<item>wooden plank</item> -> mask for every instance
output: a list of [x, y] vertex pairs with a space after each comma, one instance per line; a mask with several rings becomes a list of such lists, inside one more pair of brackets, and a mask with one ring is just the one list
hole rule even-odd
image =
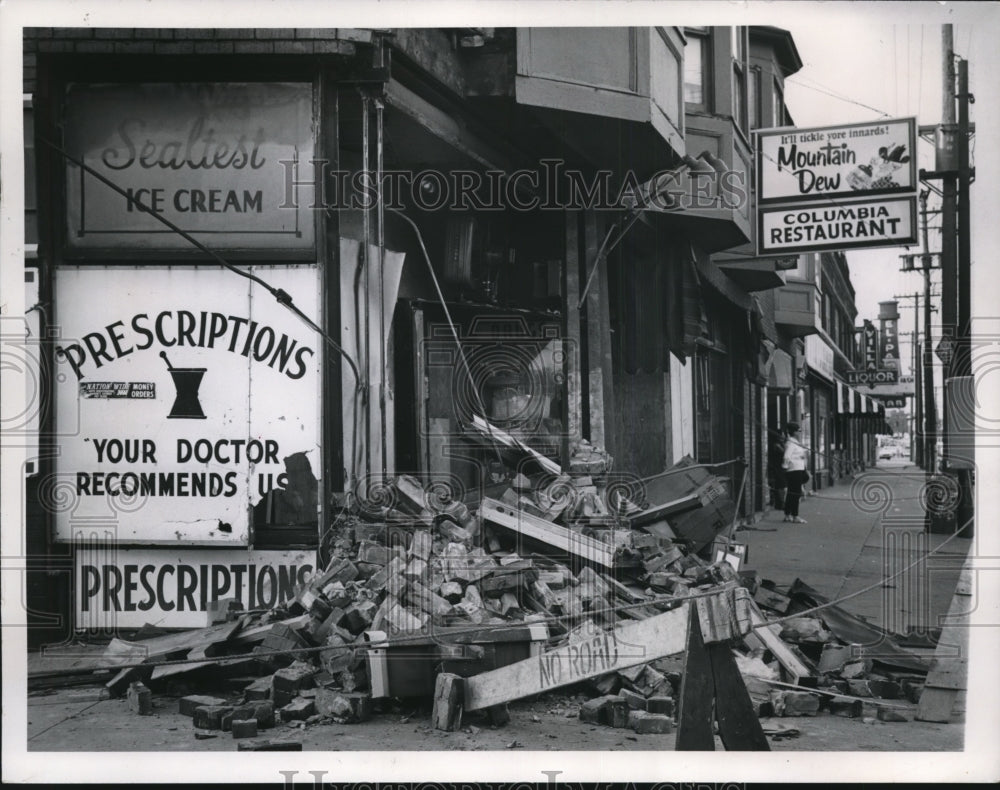
[[568, 643], [525, 660], [467, 679], [465, 683], [465, 711], [477, 710], [529, 696], [611, 672], [645, 663], [657, 658], [683, 652], [685, 645], [686, 625], [691, 605], [685, 602], [676, 609], [645, 620], [624, 622], [611, 631], [585, 633]]
[[298, 632], [308, 626], [312, 619], [310, 614], [306, 613], [295, 617], [246, 628], [240, 631], [228, 640], [231, 645], [238, 646], [251, 645], [262, 641], [268, 632], [276, 625], [284, 625]]
[[691, 616], [687, 629], [686, 652], [680, 692], [680, 705], [678, 713], [678, 728], [675, 744], [675, 751], [714, 751], [715, 745], [712, 724], [713, 699], [715, 695], [711, 661], [703, 641], [698, 618]]
[[461, 676], [448, 673], [441, 673], [436, 676], [432, 718], [432, 725], [434, 729], [446, 731], [456, 731], [461, 727], [462, 709], [462, 697], [463, 685]]
[[742, 587], [733, 587], [716, 596], [696, 598], [696, 608], [703, 639], [706, 644], [734, 641], [749, 633], [751, 625], [750, 612], [751, 599], [748, 590]]
[[529, 456], [546, 471], [557, 476], [562, 470], [559, 464], [535, 450], [519, 439], [489, 423], [477, 415], [473, 415], [471, 426], [489, 439], [509, 448], [518, 450]]
[[711, 662], [714, 684], [716, 717], [719, 727], [719, 734], [726, 751], [770, 751], [769, 745], [742, 677], [737, 667], [730, 648], [726, 644], [718, 643], [705, 646]]
[[561, 551], [602, 566], [607, 569], [614, 569], [614, 551], [606, 544], [569, 529], [513, 508], [500, 501], [488, 497], [483, 499], [479, 509], [481, 517], [492, 524], [503, 527], [529, 538], [545, 543]]
[[796, 654], [780, 639], [780, 625], [774, 625], [758, 628], [767, 621], [756, 605], [751, 601], [749, 605], [750, 618], [754, 633], [788, 673], [795, 685], [803, 678], [812, 676], [812, 672]]

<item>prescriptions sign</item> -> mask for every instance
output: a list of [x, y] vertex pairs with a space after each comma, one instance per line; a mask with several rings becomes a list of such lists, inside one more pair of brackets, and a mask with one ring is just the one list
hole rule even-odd
[[246, 609], [269, 609], [295, 596], [295, 587], [309, 578], [316, 570], [316, 551], [251, 551], [231, 549], [126, 549], [99, 542], [79, 547], [75, 554], [74, 593], [75, 622], [77, 629], [111, 631], [117, 628], [138, 628], [148, 624], [180, 628], [206, 627], [206, 610], [212, 601], [234, 598]]
[[[57, 342], [56, 398], [57, 474], [43, 493], [54, 513], [57, 540], [78, 542], [100, 525], [102, 541], [139, 544], [249, 545], [253, 524], [311, 525], [318, 522], [318, 492], [321, 472], [319, 342], [317, 334], [256, 284], [222, 268], [148, 266], [136, 267], [83, 265], [56, 269], [55, 293], [61, 337]], [[288, 292], [306, 315], [319, 322], [317, 266], [307, 264], [247, 267], [264, 280]]]
[[154, 83], [146, 84], [72, 84], [67, 88], [65, 118], [67, 151], [126, 191], [127, 197], [115, 191], [94, 176], [67, 162], [67, 243], [70, 249], [190, 250], [193, 246], [140, 208], [147, 205], [209, 247], [224, 249], [312, 250], [314, 246], [313, 163], [314, 144], [312, 86], [307, 83]]

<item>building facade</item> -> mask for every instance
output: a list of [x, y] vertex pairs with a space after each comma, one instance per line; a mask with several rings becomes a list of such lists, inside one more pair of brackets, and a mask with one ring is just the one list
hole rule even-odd
[[[29, 574], [30, 597], [39, 613], [58, 612], [77, 630], [138, 625], [154, 616], [175, 626], [200, 622], [206, 602], [242, 585], [264, 606], [319, 564], [331, 530], [351, 507], [377, 506], [387, 479], [408, 473], [469, 501], [507, 481], [484, 421], [561, 464], [581, 438], [612, 454], [615, 473], [631, 480], [658, 475], [687, 455], [726, 477], [745, 517], [769, 506], [769, 442], [784, 420], [808, 416], [818, 478], [832, 482], [865, 456], [853, 422], [838, 420], [838, 373], [853, 354], [853, 294], [842, 261], [754, 257], [753, 129], [792, 123], [782, 98], [784, 79], [802, 66], [790, 34], [772, 27], [487, 29], [34, 29], [25, 31], [26, 269], [48, 406], [38, 416], [39, 449], [26, 472], [29, 550], [46, 559]], [[834, 355], [810, 352], [813, 335]], [[838, 312], [822, 313], [827, 290]]]

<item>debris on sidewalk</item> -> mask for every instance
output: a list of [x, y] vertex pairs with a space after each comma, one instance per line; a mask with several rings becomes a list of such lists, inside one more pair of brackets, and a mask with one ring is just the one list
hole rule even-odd
[[[707, 643], [730, 628], [733, 611], [713, 611], [709, 593], [739, 590], [750, 630], [732, 652], [757, 716], [861, 715], [859, 696], [875, 702], [920, 693], [922, 662], [897, 646], [887, 667], [882, 656], [859, 648], [876, 630], [834, 606], [798, 615], [825, 601], [798, 579], [788, 592], [740, 567], [746, 551], [728, 551], [735, 510], [727, 482], [686, 458], [670, 473], [651, 480], [643, 491], [609, 494], [608, 477], [614, 460], [603, 450], [581, 441], [572, 446], [567, 472], [516, 438], [480, 420], [472, 427], [537, 468], [512, 472], [505, 491], [476, 503], [442, 500], [410, 475], [396, 478], [386, 503], [349, 513], [325, 543], [323, 566], [273, 609], [245, 611], [233, 601], [213, 602], [204, 628], [128, 641], [116, 638], [107, 648], [101, 667], [126, 665], [106, 685], [113, 694], [128, 693], [130, 707], [143, 715], [151, 709], [152, 693], [179, 695], [178, 712], [191, 717], [196, 733], [231, 732], [242, 750], [301, 749], [299, 741], [257, 737], [268, 729], [363, 723], [398, 698], [435, 702], [435, 726], [448, 732], [462, 729], [461, 694], [465, 680], [567, 646], [587, 644], [586, 666], [576, 686], [590, 697], [570, 714], [589, 724], [631, 729], [638, 735], [671, 733], [680, 708], [685, 652], [655, 655], [642, 663], [603, 672], [599, 648], [623, 624], [660, 617], [691, 597]], [[505, 703], [465, 709], [492, 726], [503, 726], [510, 716]], [[175, 692], [198, 683], [212, 695]], [[880, 714], [882, 721], [898, 721], [892, 711]], [[786, 728], [774, 731], [774, 737], [793, 737]], [[764, 610], [781, 619], [771, 624]]]

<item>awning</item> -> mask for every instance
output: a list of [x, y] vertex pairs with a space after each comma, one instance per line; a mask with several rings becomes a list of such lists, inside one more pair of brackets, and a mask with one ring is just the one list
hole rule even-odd
[[838, 414], [844, 414], [854, 416], [870, 416], [884, 413], [884, 406], [871, 396], [867, 395], [845, 383], [838, 380], [835, 382], [836, 388], [836, 410]]
[[793, 358], [786, 352], [780, 349], [775, 349], [768, 364], [767, 371], [767, 385], [769, 389], [791, 392], [794, 381]]

